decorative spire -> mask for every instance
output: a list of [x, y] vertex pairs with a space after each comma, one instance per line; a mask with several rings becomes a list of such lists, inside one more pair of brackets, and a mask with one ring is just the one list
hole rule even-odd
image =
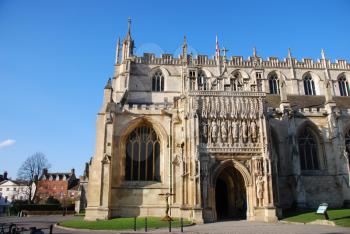
[[105, 89], [112, 89], [111, 78], [109, 78], [105, 87]]
[[116, 48], [116, 58], [115, 63], [118, 64], [119, 64], [120, 52], [120, 38], [118, 35], [118, 38]]
[[131, 37], [131, 19], [129, 16], [128, 21], [128, 30], [125, 39], [123, 40], [122, 55], [122, 61], [123, 63], [125, 59], [129, 58], [133, 55], [134, 43], [134, 42]]
[[131, 18], [129, 15], [128, 22], [128, 29], [127, 38], [130, 39], [131, 39]]
[[182, 48], [182, 57], [183, 63], [187, 64], [188, 63], [187, 56], [187, 45], [186, 36], [184, 36], [184, 40]]
[[215, 55], [216, 59], [218, 62], [219, 64], [220, 56], [220, 50], [218, 40], [217, 34], [216, 36], [216, 48]]
[[291, 50], [292, 49], [288, 48], [288, 58], [292, 58]]
[[324, 59], [327, 59], [325, 57], [325, 53], [324, 49], [321, 49], [321, 53], [322, 59], [326, 60]]
[[257, 57], [257, 53], [255, 45], [253, 48], [253, 57]]

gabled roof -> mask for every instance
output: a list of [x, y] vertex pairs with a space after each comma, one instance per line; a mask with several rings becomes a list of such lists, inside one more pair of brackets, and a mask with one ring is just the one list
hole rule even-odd
[[27, 186], [29, 183], [29, 181], [21, 180], [5, 180], [1, 182], [0, 181], [0, 185], [4, 185], [5, 186], [7, 184], [15, 185], [20, 186]]

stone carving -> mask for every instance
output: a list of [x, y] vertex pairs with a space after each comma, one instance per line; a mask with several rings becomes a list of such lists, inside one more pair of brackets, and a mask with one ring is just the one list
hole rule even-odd
[[242, 123], [242, 134], [243, 142], [247, 142], [248, 138], [248, 127], [246, 121], [243, 120]]
[[256, 190], [257, 202], [257, 206], [259, 207], [263, 206], [263, 186], [264, 182], [263, 177], [264, 176], [258, 175], [256, 179]]
[[238, 121], [234, 120], [232, 124], [232, 133], [234, 141], [234, 142], [238, 142], [239, 136], [239, 125]]
[[221, 132], [222, 142], [226, 142], [227, 140], [228, 133], [227, 124], [225, 120], [224, 119], [221, 123]]
[[216, 143], [217, 142], [218, 132], [218, 128], [217, 124], [215, 120], [212, 121], [211, 132], [211, 136], [212, 142]]
[[257, 127], [255, 121], [252, 121], [250, 125], [250, 133], [252, 141], [252, 142], [256, 142], [257, 138]]
[[[259, 135], [260, 113], [263, 113], [262, 106], [263, 99], [258, 96], [217, 96], [215, 92], [212, 92], [211, 95], [197, 94], [193, 99], [192, 103], [194, 103], [190, 112], [197, 108], [196, 116], [198, 113], [199, 120], [201, 144], [202, 142], [204, 147], [216, 147], [219, 145], [222, 147], [249, 147], [248, 144], [260, 144]], [[253, 147], [260, 147], [260, 145], [256, 145]]]

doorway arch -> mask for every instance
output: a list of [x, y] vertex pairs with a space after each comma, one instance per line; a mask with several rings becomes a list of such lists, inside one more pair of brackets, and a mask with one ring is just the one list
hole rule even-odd
[[232, 165], [224, 167], [218, 174], [215, 181], [215, 206], [216, 216], [217, 220], [236, 219], [246, 219], [247, 209], [247, 195], [245, 183], [244, 179], [241, 173]]

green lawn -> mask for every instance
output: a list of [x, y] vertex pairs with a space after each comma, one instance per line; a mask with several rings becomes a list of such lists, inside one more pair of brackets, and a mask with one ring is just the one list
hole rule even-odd
[[[309, 211], [311, 210], [307, 211], [292, 211], [286, 212], [284, 215], [285, 218], [281, 219], [285, 221], [295, 222], [308, 223], [314, 221], [318, 219], [324, 219], [324, 216], [322, 215], [315, 214], [315, 210]], [[350, 227], [350, 209], [330, 209], [328, 210], [329, 220], [335, 222], [336, 225], [347, 227]]]
[[[134, 226], [134, 218], [117, 218], [109, 220], [93, 221], [84, 221], [82, 216], [78, 218], [71, 220], [60, 222], [59, 226], [60, 225], [65, 227], [81, 229], [104, 230], [127, 230], [125, 229], [133, 230]], [[147, 224], [149, 229], [153, 229], [157, 228], [168, 227], [168, 222], [160, 220], [162, 219], [158, 217], [147, 217]], [[145, 222], [145, 218], [136, 218], [136, 225], [137, 229], [144, 229]], [[172, 227], [180, 227], [180, 220], [175, 218], [172, 223]], [[184, 225], [188, 225], [192, 223], [184, 219]]]

